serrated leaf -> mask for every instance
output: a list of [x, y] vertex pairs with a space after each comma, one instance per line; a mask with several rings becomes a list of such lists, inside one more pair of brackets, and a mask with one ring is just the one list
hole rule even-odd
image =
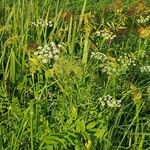
[[85, 143], [86, 150], [91, 150], [92, 142], [93, 141], [89, 140]]
[[105, 133], [105, 129], [103, 127], [102, 129], [98, 129], [94, 135], [98, 138], [100, 139], [103, 138], [103, 137]]
[[76, 131], [79, 132], [84, 132], [85, 130], [85, 124], [84, 120], [78, 120], [76, 123]]
[[86, 128], [89, 129], [91, 129], [95, 127], [98, 123], [97, 121], [92, 121], [94, 122], [90, 122], [87, 126]]
[[54, 77], [55, 71], [55, 69], [54, 68], [46, 70], [45, 74], [47, 78], [48, 77]]

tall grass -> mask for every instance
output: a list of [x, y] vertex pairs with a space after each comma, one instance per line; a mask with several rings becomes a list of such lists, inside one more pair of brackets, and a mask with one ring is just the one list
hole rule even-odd
[[[120, 150], [127, 149], [142, 150], [148, 150], [150, 146], [149, 119], [150, 78], [149, 53], [150, 19], [143, 23], [137, 21], [142, 16], [145, 18], [149, 16], [149, 3], [145, 1], [137, 1], [130, 3], [130, 1], [99, 1], [84, 0], [72, 1], [64, 0], [63, 3], [59, 0], [55, 2], [46, 0], [29, 0], [31, 1], [18, 0], [14, 2], [2, 0], [0, 8], [0, 16], [4, 16], [0, 21], [0, 105], [0, 147], [2, 150], [6, 149], [19, 150], [29, 149], [34, 150], [38, 149], [57, 150], [61, 150], [65, 149], [72, 150], [94, 150], [98, 149], [107, 150], [115, 149]], [[50, 61], [46, 59], [51, 54]], [[91, 6], [92, 1], [94, 8]]]

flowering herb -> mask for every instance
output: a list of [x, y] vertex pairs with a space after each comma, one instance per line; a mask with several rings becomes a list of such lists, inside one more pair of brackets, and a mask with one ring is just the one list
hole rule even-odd
[[99, 36], [103, 37], [105, 40], [113, 40], [116, 36], [114, 33], [107, 29], [103, 30], [101, 30], [96, 32], [96, 35]]
[[140, 68], [141, 72], [150, 73], [150, 66], [144, 66]]
[[35, 56], [44, 64], [46, 64], [51, 65], [51, 64], [59, 59], [60, 50], [61, 44], [57, 45], [53, 42], [52, 41], [49, 45], [47, 44], [43, 46], [38, 46], [35, 52], [34, 53]]
[[122, 101], [121, 100], [117, 100], [110, 95], [105, 95], [107, 96], [101, 97], [98, 99], [102, 107], [107, 107], [114, 108], [121, 107], [121, 103]]
[[39, 21], [33, 22], [32, 21], [32, 25], [33, 25], [37, 27], [53, 27], [53, 23], [50, 19], [50, 21], [46, 21], [42, 19], [37, 20]]
[[141, 15], [140, 16], [137, 20], [137, 21], [139, 24], [143, 24], [147, 23], [150, 19], [150, 15], [145, 16], [145, 17]]
[[107, 57], [104, 53], [98, 52], [91, 52], [91, 58], [97, 60], [99, 60], [103, 62], [107, 59]]

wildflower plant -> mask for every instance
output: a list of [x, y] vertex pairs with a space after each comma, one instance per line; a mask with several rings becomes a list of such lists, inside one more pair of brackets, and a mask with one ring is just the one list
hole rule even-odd
[[116, 35], [111, 31], [107, 29], [103, 29], [105, 30], [101, 30], [96, 32], [96, 36], [101, 37], [105, 40], [107, 41], [108, 40], [112, 41], [115, 37], [116, 39]]
[[36, 27], [53, 27], [53, 21], [50, 20], [48, 21], [41, 19], [38, 20], [34, 22], [32, 22], [32, 26], [33, 25]]
[[[150, 91], [149, 41], [150, 31], [149, 21], [150, 23], [149, 11], [144, 12], [145, 8], [144, 0], [137, 1], [136, 7], [132, 7], [131, 13], [129, 16], [129, 1], [117, 0], [109, 4], [110, 0], [101, 1], [99, 0], [75, 0], [65, 0], [53, 2], [51, 1], [34, 1], [20, 3], [20, 1], [16, 1], [9, 3], [9, 0], [2, 0], [2, 5], [0, 6], [0, 15], [4, 19], [0, 19], [0, 49], [0, 113], [2, 120], [0, 124], [0, 147], [3, 149], [61, 149], [84, 149], [91, 150], [102, 149], [106, 150], [113, 149], [117, 150], [124, 149], [149, 149], [150, 145], [149, 107]], [[71, 9], [84, 2], [82, 11], [72, 11], [80, 9]], [[91, 2], [97, 7], [97, 13], [94, 7], [90, 12]], [[69, 5], [69, 9], [65, 10]], [[27, 43], [31, 43], [27, 47]], [[139, 32], [139, 37], [136, 33]], [[58, 43], [52, 41], [57, 41]]]
[[102, 73], [105, 73], [109, 75], [116, 75], [118, 76], [122, 74], [125, 74], [128, 69], [132, 66], [136, 66], [136, 61], [137, 61], [135, 57], [131, 54], [124, 53], [124, 54], [117, 57], [113, 57], [100, 52], [91, 52], [91, 59], [95, 59], [93, 60], [98, 61], [100, 62], [100, 66]]
[[150, 21], [150, 15], [145, 15], [147, 16], [140, 15], [138, 19], [137, 18], [137, 23], [143, 25], [144, 25]]
[[122, 101], [121, 100], [117, 100], [110, 95], [108, 95], [110, 94], [106, 95], [103, 97], [98, 98], [99, 101], [102, 107], [116, 108], [122, 107], [121, 106]]
[[124, 53], [124, 54], [119, 56], [117, 59], [117, 61], [121, 68], [119, 69], [123, 70], [121, 69], [126, 70], [131, 66], [136, 66], [136, 59], [137, 61], [136, 57], [135, 57], [131, 54]]
[[98, 52], [93, 52], [92, 50], [91, 54], [90, 58], [91, 56], [91, 60], [92, 59], [98, 60], [102, 62], [104, 62], [107, 58], [107, 57], [104, 53]]
[[146, 72], [144, 73], [150, 73], [150, 66], [148, 65], [146, 66], [142, 66], [140, 69], [142, 73]]
[[54, 42], [51, 42], [50, 45], [47, 44], [43, 46], [39, 46], [33, 54], [34, 54], [34, 55], [42, 64], [47, 65], [51, 67], [55, 61], [56, 62], [59, 58], [60, 51], [61, 45], [61, 44], [56, 45]]

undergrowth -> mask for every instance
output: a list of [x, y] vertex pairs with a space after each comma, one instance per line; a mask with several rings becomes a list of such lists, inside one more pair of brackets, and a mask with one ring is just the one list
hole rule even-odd
[[33, 0], [17, 0], [13, 2], [9, 0], [2, 0], [0, 8], [0, 109], [0, 148], [3, 150], [65, 150], [123, 150], [127, 149], [138, 150], [146, 150], [150, 149], [150, 64], [150, 50], [149, 46], [150, 42], [150, 5], [148, 1], [140, 0], [128, 1], [130, 0], [106, 0], [102, 1], [82, 0], [73, 1], [65, 0], [61, 1]]

